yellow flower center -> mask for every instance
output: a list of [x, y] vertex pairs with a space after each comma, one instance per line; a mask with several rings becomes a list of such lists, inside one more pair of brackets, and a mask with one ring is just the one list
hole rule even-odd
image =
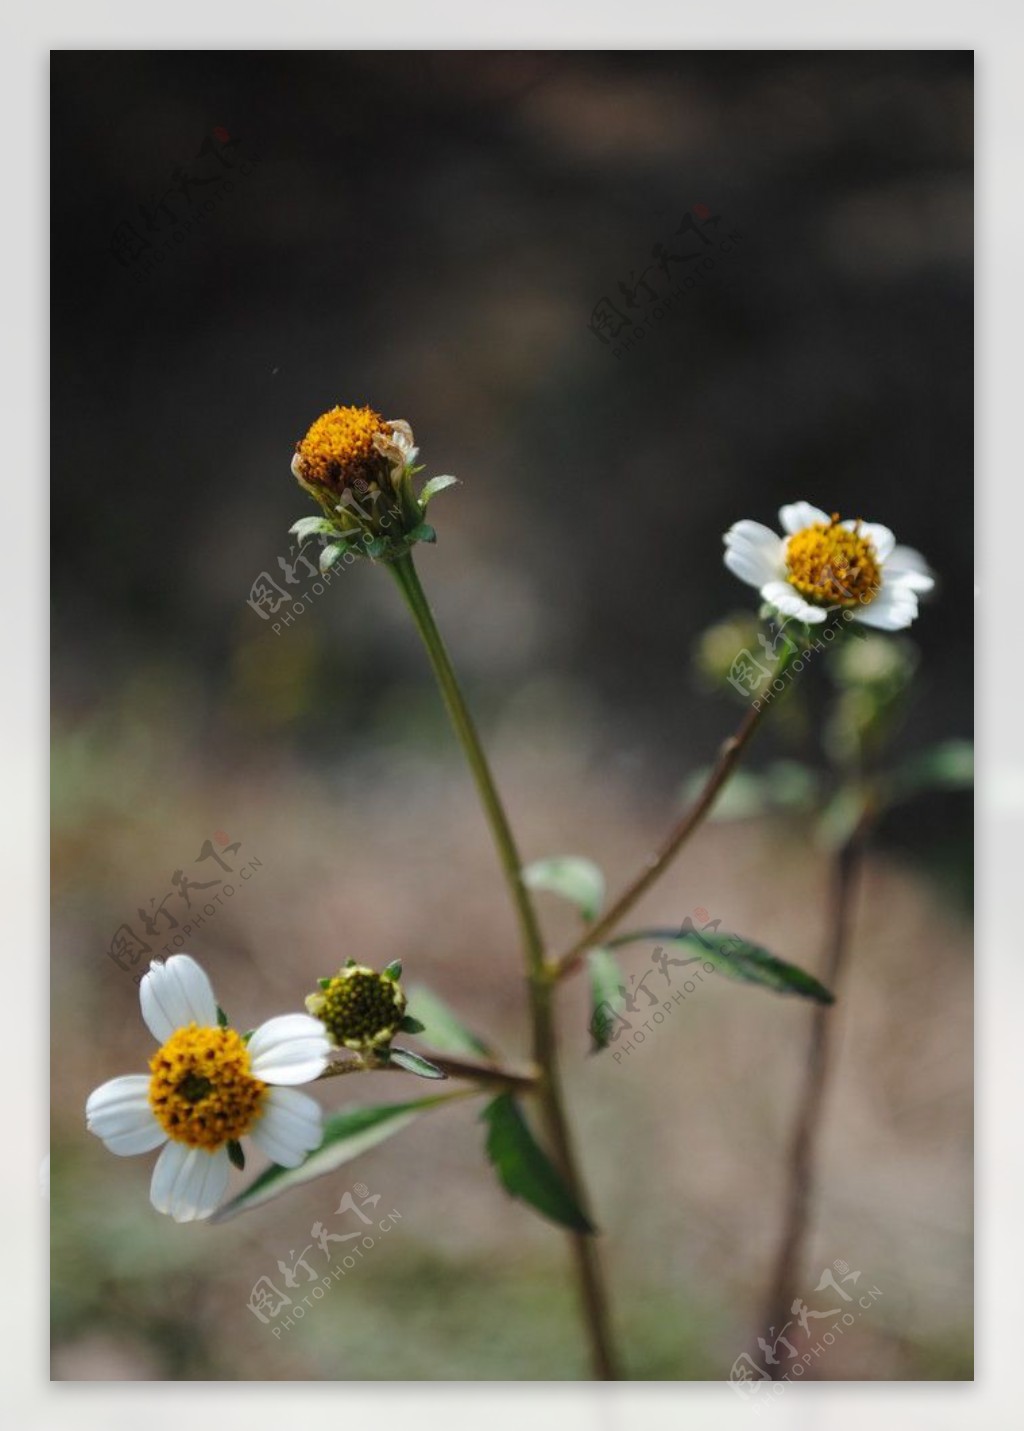
[[786, 544], [787, 581], [809, 601], [816, 605], [849, 607], [866, 604], [877, 595], [881, 582], [881, 565], [870, 539], [860, 534], [860, 520], [854, 531], [840, 525], [838, 514], [833, 514], [829, 523], [817, 523], [794, 534]]
[[387, 461], [374, 445], [374, 437], [378, 434], [391, 435], [392, 427], [371, 407], [338, 406], [320, 416], [296, 446], [303, 480], [314, 486], [326, 487], [335, 492], [351, 487], [360, 479], [368, 484], [384, 475], [387, 469]]
[[262, 1113], [262, 1101], [267, 1085], [252, 1076], [249, 1051], [238, 1033], [229, 1028], [200, 1028], [194, 1023], [175, 1032], [150, 1060], [149, 1102], [156, 1117], [171, 1139], [213, 1151], [245, 1134]]

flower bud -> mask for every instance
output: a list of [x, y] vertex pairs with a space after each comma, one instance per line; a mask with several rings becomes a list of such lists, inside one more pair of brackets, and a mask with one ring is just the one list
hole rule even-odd
[[308, 996], [305, 1002], [309, 1013], [322, 1021], [334, 1045], [360, 1051], [369, 1051], [387, 1045], [398, 1031], [405, 1016], [406, 998], [398, 978], [387, 972], [379, 973], [365, 966], [351, 964], [332, 978], [320, 980], [320, 991]]
[[[290, 468], [302, 488], [318, 503], [328, 523], [320, 523], [316, 534], [348, 545], [358, 554], [392, 560], [417, 541], [434, 541], [434, 532], [423, 519], [430, 496], [455, 480], [438, 477], [428, 483], [417, 497], [411, 481], [419, 469], [414, 465], [418, 452], [410, 425], [403, 420], [385, 420], [371, 407], [338, 406], [319, 416], [296, 447]], [[313, 519], [304, 519], [292, 529], [301, 539], [317, 525]]]

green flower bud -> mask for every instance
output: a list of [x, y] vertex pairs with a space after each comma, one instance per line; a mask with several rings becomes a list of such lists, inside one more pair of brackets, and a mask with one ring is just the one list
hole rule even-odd
[[321, 981], [321, 989], [305, 999], [307, 1011], [322, 1021], [334, 1044], [359, 1051], [365, 1051], [387, 1045], [398, 1031], [405, 1015], [406, 997], [397, 979], [364, 966], [350, 965], [328, 980]]

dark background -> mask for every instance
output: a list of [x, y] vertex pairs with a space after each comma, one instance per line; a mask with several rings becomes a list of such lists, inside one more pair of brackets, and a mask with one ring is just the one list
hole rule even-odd
[[[930, 559], [941, 585], [913, 632], [923, 664], [903, 749], [972, 730], [972, 56], [968, 53], [63, 53], [52, 60], [53, 623], [55, 747], [56, 957], [76, 1000], [106, 1024], [118, 999], [131, 1030], [131, 981], [102, 957], [111, 930], [218, 826], [280, 855], [278, 882], [261, 895], [316, 966], [309, 887], [313, 846], [338, 878], [341, 845], [389, 862], [442, 899], [441, 863], [486, 924], [487, 900], [450, 861], [461, 837], [483, 844], [471, 802], [448, 809], [464, 779], [451, 754], [424, 665], [385, 575], [364, 565], [343, 573], [294, 625], [277, 635], [247, 604], [251, 583], [288, 551], [287, 526], [312, 510], [289, 474], [290, 450], [312, 420], [333, 403], [366, 403], [413, 424], [427, 470], [463, 479], [431, 508], [439, 545], [420, 549], [419, 567], [518, 806], [542, 797], [524, 837], [528, 856], [607, 843], [622, 875], [662, 827], [684, 777], [705, 761], [736, 718], [727, 701], [697, 692], [690, 662], [706, 624], [757, 602], [721, 565], [721, 533], [743, 515], [774, 524], [779, 504], [798, 499], [887, 524]], [[619, 358], [587, 327], [596, 303], [643, 270], [693, 205], [707, 205], [740, 240], [729, 257]], [[965, 796], [947, 796], [887, 822], [880, 836], [915, 900], [968, 888], [970, 812]], [[82, 1140], [74, 1099], [57, 1121], [95, 1176], [124, 1180], [125, 1166]], [[230, 916], [199, 957], [260, 960]], [[73, 1344], [97, 1311], [70, 1298], [62, 1332]], [[157, 1338], [121, 1376], [168, 1369]], [[83, 1087], [122, 1070], [83, 1048]], [[349, 888], [365, 906], [361, 935], [380, 941], [388, 918]], [[790, 911], [814, 964], [818, 914]], [[934, 933], [913, 924], [921, 961], [935, 956]], [[936, 1374], [908, 1353], [887, 1374]], [[409, 900], [410, 928], [430, 928], [431, 913]], [[102, 1346], [63, 1370], [104, 1366]], [[332, 1375], [315, 1361], [274, 1375]], [[174, 1375], [209, 1372], [183, 1352]], [[809, 672], [808, 698], [823, 700], [821, 671]], [[667, 1350], [659, 1374], [687, 1375]], [[232, 189], [199, 182], [228, 171]], [[486, 1375], [472, 1359], [450, 1374]], [[920, 1295], [950, 1312], [947, 1292]]]

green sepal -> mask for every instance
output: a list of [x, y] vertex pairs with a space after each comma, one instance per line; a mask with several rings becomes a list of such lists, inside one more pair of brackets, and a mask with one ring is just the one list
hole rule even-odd
[[[449, 475], [439, 475], [428, 480], [423, 487], [418, 498], [420, 509], [425, 510], [432, 497], [451, 486], [457, 484], [459, 479]], [[422, 469], [412, 469], [417, 471]]]
[[396, 982], [402, 977], [402, 961], [397, 959], [392, 961], [381, 971], [383, 977]]
[[230, 1162], [236, 1168], [240, 1170], [244, 1170], [246, 1162], [245, 1155], [240, 1143], [235, 1140], [230, 1140], [227, 1144], [227, 1150]]
[[337, 527], [329, 519], [322, 517], [307, 516], [299, 519], [289, 528], [289, 534], [295, 536], [300, 547], [307, 540], [316, 535], [338, 535]]
[[321, 977], [317, 979], [317, 984], [322, 991], [325, 991], [329, 989], [333, 981], [331, 978], [325, 977]]
[[419, 1034], [425, 1032], [425, 1025], [415, 1018], [410, 1015], [406, 1015], [402, 1020], [399, 1026], [402, 1032], [410, 1034]]
[[229, 1026], [229, 1021], [228, 1017], [222, 1008], [217, 1004], [217, 1022], [219, 1027], [224, 1028]]
[[344, 554], [349, 550], [349, 543], [345, 541], [338, 541], [323, 548], [319, 558], [319, 567], [321, 574], [325, 574], [333, 568]]
[[408, 535], [408, 540], [411, 544], [419, 542], [425, 542], [431, 544], [436, 543], [437, 539], [436, 531], [433, 526], [428, 523], [423, 522], [412, 529]]
[[391, 1063], [398, 1066], [411, 1073], [424, 1078], [444, 1080], [448, 1077], [446, 1073], [423, 1056], [406, 1049], [392, 1045], [389, 1050]]

